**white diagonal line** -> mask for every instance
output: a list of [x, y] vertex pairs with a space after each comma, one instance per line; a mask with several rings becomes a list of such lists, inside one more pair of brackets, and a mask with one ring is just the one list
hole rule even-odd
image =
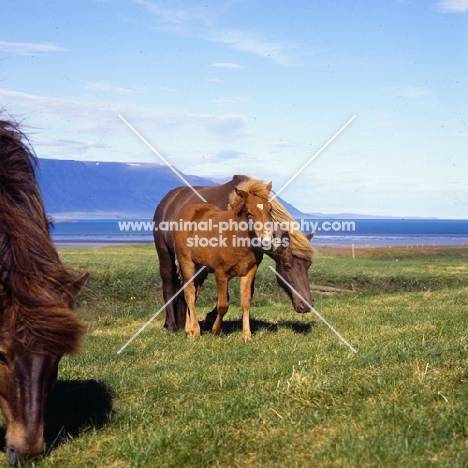
[[346, 341], [332, 325], [328, 323], [328, 321], [315, 310], [300, 294], [271, 266], [268, 267], [289, 286], [294, 293], [306, 304], [310, 307], [313, 312], [336, 334], [339, 337], [341, 341], [349, 347], [352, 352], [357, 353], [356, 349], [351, 346], [348, 341]]
[[278, 191], [275, 191], [275, 193], [270, 200], [274, 200], [293, 180], [313, 161], [332, 141], [356, 118], [356, 114], [347, 121], [347, 123], [342, 126], [340, 130], [333, 135], [310, 159], [282, 186]]
[[157, 317], [161, 311], [165, 309], [167, 305], [168, 305], [187, 287], [195, 278], [205, 267], [203, 265], [200, 270], [196, 272], [184, 286], [173, 295], [171, 299], [170, 299], [153, 315], [151, 319], [146, 322], [132, 337], [116, 354], [120, 354], [138, 335]]
[[119, 118], [143, 141], [170, 169], [200, 198], [203, 202], [207, 202], [205, 198], [181, 175], [154, 147], [126, 120], [121, 114], [118, 114]]

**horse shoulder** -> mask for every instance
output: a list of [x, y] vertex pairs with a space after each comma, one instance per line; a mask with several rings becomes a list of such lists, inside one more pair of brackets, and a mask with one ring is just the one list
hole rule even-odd
[[189, 205], [183, 209], [182, 209], [177, 218], [183, 221], [194, 221], [199, 222], [204, 220], [215, 212], [220, 211], [218, 207], [211, 204], [206, 203], [202, 204], [195, 204]]

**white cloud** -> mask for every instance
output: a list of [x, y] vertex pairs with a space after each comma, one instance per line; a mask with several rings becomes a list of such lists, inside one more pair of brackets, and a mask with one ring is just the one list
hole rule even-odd
[[130, 95], [143, 93], [147, 92], [151, 90], [155, 90], [177, 92], [177, 90], [171, 88], [154, 86], [145, 86], [137, 85], [126, 87], [117, 86], [113, 86], [106, 82], [98, 81], [100, 82], [90, 82], [86, 84], [84, 88], [88, 90], [96, 91], [101, 92], [110, 92], [121, 95]]
[[468, 0], [444, 0], [437, 3], [436, 7], [438, 11], [445, 13], [463, 13], [468, 11]]
[[85, 85], [85, 89], [87, 89], [97, 91], [110, 91], [112, 88], [108, 83], [104, 82], [90, 82]]
[[127, 101], [118, 102], [93, 99], [81, 99], [70, 97], [39, 96], [0, 88], [0, 101], [7, 110], [19, 120], [25, 120], [25, 131], [30, 134], [32, 141], [51, 148], [56, 155], [64, 140], [74, 140], [73, 144], [69, 146], [70, 152], [62, 151], [58, 157], [73, 158], [72, 152], [83, 152], [86, 147], [94, 150], [106, 149], [107, 159], [115, 160], [122, 156], [123, 146], [133, 147], [136, 138], [118, 117], [119, 113], [144, 135], [151, 136], [157, 134], [158, 141], [178, 142], [193, 138], [192, 134], [207, 139], [198, 144], [233, 142], [251, 136], [245, 116], [233, 113], [219, 114], [201, 114], [182, 109], [170, 110], [156, 110]]
[[36, 43], [24, 43], [14, 42], [0, 41], [0, 50], [4, 52], [11, 53], [19, 55], [36, 55], [44, 53], [53, 52], [62, 52], [66, 50], [64, 47], [58, 46], [54, 44]]
[[169, 32], [181, 35], [198, 38], [206, 41], [224, 44], [235, 50], [246, 52], [266, 58], [284, 66], [292, 66], [295, 58], [293, 51], [293, 45], [266, 39], [259, 39], [256, 34], [250, 31], [224, 28], [220, 26], [220, 20], [226, 13], [233, 2], [213, 4], [208, 6], [204, 4], [194, 5], [183, 1], [173, 2], [162, 2], [154, 3], [147, 0], [130, 0], [134, 3], [143, 7], [153, 20], [157, 23], [158, 27]]
[[206, 38], [212, 42], [223, 43], [228, 45], [235, 50], [251, 53], [271, 60], [283, 66], [291, 66], [294, 62], [294, 55], [291, 50], [293, 46], [280, 42], [274, 42], [266, 40], [260, 40], [252, 33], [248, 31], [238, 30], [214, 30], [209, 32]]
[[83, 141], [71, 139], [58, 139], [54, 140], [50, 139], [44, 139], [38, 138], [37, 143], [42, 146], [55, 147], [65, 151], [70, 149], [74, 151], [80, 152], [84, 152], [94, 148], [101, 149], [110, 148], [110, 146], [98, 141]]
[[240, 65], [235, 63], [223, 62], [219, 62], [209, 65], [212, 67], [218, 68], [237, 69], [242, 69], [245, 68]]
[[237, 159], [245, 154], [243, 153], [238, 151], [232, 150], [224, 150], [218, 152], [215, 157], [219, 159], [226, 160], [233, 159]]

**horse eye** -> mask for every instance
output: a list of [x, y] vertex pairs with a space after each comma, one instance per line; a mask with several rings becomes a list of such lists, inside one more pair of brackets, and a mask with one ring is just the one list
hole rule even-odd
[[292, 269], [292, 265], [288, 263], [286, 263], [285, 262], [284, 267], [286, 271], [290, 271]]
[[8, 360], [5, 353], [1, 352], [0, 353], [0, 365], [8, 365]]

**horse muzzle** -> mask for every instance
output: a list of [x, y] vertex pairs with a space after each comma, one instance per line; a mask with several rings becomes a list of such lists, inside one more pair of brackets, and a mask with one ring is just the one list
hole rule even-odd
[[13, 447], [8, 447], [7, 445], [6, 450], [6, 455], [8, 463], [13, 466], [17, 466], [23, 458], [23, 454]]
[[311, 305], [313, 308], [314, 304], [314, 300], [312, 297], [310, 303], [304, 302], [303, 300], [299, 300], [299, 301], [293, 303], [294, 310], [298, 313], [306, 313], [311, 311]]
[[41, 432], [33, 437], [23, 437], [14, 435], [10, 438], [7, 430], [6, 441], [6, 455], [8, 463], [13, 466], [17, 466], [24, 461], [31, 459], [42, 454], [45, 449], [45, 443]]
[[277, 246], [274, 241], [275, 237], [268, 232], [266, 233], [265, 233], [260, 237], [262, 250], [266, 252], [273, 252], [276, 250]]
[[12, 446], [6, 446], [6, 457], [9, 464], [13, 466], [18, 466], [22, 462], [30, 459], [43, 453], [44, 451], [44, 445], [41, 450], [36, 451], [32, 452], [25, 452]]

